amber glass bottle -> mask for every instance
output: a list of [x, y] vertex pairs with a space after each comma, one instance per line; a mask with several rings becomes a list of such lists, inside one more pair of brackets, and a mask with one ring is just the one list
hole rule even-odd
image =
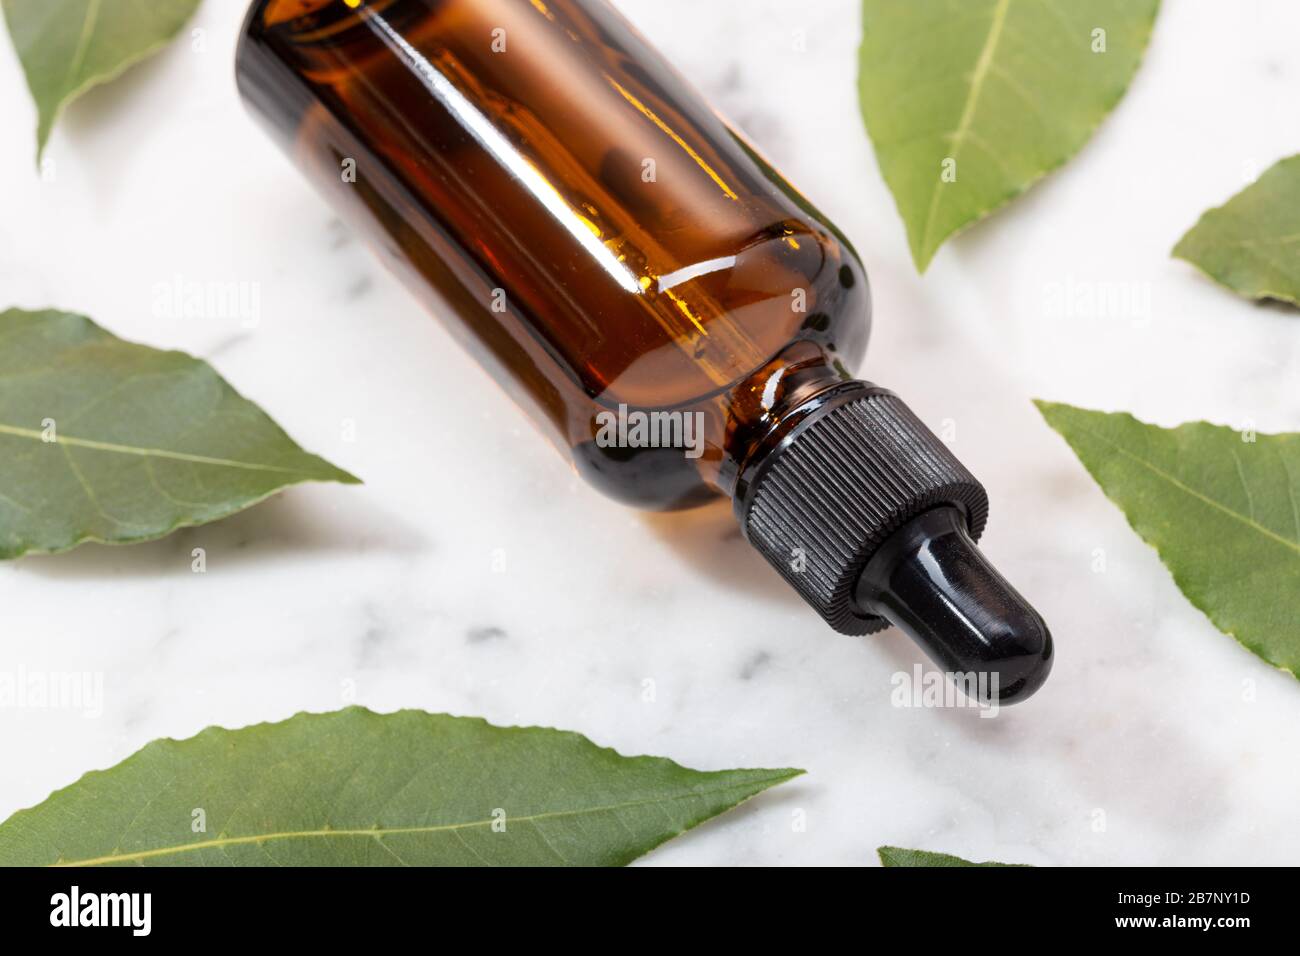
[[[603, 0], [257, 0], [248, 13], [236, 65], [241, 94], [349, 222], [366, 233], [393, 268], [554, 438], [589, 482], [621, 501], [654, 510], [689, 506], [720, 495], [732, 498], [747, 537], [834, 627], [853, 634], [900, 622], [952, 669], [1000, 669], [1003, 700], [1024, 696], [1038, 686], [1050, 662], [1050, 639], [1029, 607], [999, 635], [971, 637], [970, 613], [1023, 604], [974, 549], [988, 509], [983, 489], [892, 394], [852, 378], [869, 333], [870, 299], [865, 271], [847, 240], [760, 156]], [[939, 602], [915, 621], [917, 596], [903, 600], [895, 574], [945, 535], [979, 575], [962, 585], [966, 618]], [[952, 512], [951, 530], [905, 536], [939, 513]]]

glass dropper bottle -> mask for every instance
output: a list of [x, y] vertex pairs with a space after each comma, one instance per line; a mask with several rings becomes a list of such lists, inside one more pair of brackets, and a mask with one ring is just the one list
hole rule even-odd
[[871, 315], [867, 275], [849, 241], [775, 170], [605, 0], [255, 0], [247, 16], [237, 57], [238, 88], [253, 112], [333, 204], [536, 421], [595, 488], [625, 503], [654, 510], [690, 507], [720, 496], [731, 498], [745, 537], [833, 628], [862, 635], [896, 623], [951, 674], [988, 676], [1001, 703], [1024, 699], [1042, 684], [1052, 663], [1052, 641], [1041, 618], [987, 561], [976, 546], [989, 510], [985, 490], [896, 395], [852, 376], [865, 351]]

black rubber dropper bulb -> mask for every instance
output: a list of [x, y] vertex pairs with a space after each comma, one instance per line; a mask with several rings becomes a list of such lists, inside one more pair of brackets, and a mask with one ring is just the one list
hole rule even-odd
[[1045, 682], [1053, 662], [1053, 641], [1042, 618], [990, 563], [976, 545], [988, 515], [988, 494], [952, 453], [892, 392], [865, 382], [846, 381], [820, 394], [804, 408], [804, 416], [761, 457], [743, 470], [735, 505], [746, 537], [833, 628], [847, 634], [869, 634], [894, 624], [913, 637], [929, 656], [969, 694], [971, 688], [1003, 705], [1026, 699]]
[[988, 561], [969, 535], [964, 514], [953, 506], [938, 506], [915, 517], [888, 538], [868, 562], [857, 583], [855, 595], [859, 607], [882, 616], [910, 635], [945, 672], [976, 677], [975, 685], [1003, 704], [1016, 703], [1035, 693], [1052, 669], [1052, 639], [1043, 619]]

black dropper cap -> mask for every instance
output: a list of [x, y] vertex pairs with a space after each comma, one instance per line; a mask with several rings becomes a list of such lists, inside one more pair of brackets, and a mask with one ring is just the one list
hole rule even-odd
[[987, 522], [988, 498], [982, 486], [895, 394], [868, 383], [851, 381], [818, 398], [817, 405], [742, 480], [737, 503], [745, 536], [835, 629], [846, 634], [870, 634], [893, 623], [912, 636], [946, 673], [983, 679], [977, 686], [995, 689], [999, 704], [1025, 700], [1044, 682], [1052, 666], [1052, 640], [1043, 619], [991, 565], [975, 544]]

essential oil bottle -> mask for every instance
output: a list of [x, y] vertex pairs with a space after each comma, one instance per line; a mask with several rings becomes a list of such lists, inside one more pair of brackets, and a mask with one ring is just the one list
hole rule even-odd
[[695, 90], [605, 0], [256, 0], [248, 13], [237, 57], [238, 88], [253, 112], [334, 205], [555, 441], [590, 485], [623, 502], [646, 509], [687, 508], [720, 496], [730, 498], [746, 538], [833, 628], [848, 634], [868, 634], [893, 623], [908, 631], [948, 673], [990, 675], [1001, 703], [1027, 698], [1051, 670], [1052, 642], [1042, 619], [977, 550], [989, 507], [985, 490], [893, 393], [852, 376], [868, 342], [871, 306], [867, 275], [848, 240], [706, 104]]

